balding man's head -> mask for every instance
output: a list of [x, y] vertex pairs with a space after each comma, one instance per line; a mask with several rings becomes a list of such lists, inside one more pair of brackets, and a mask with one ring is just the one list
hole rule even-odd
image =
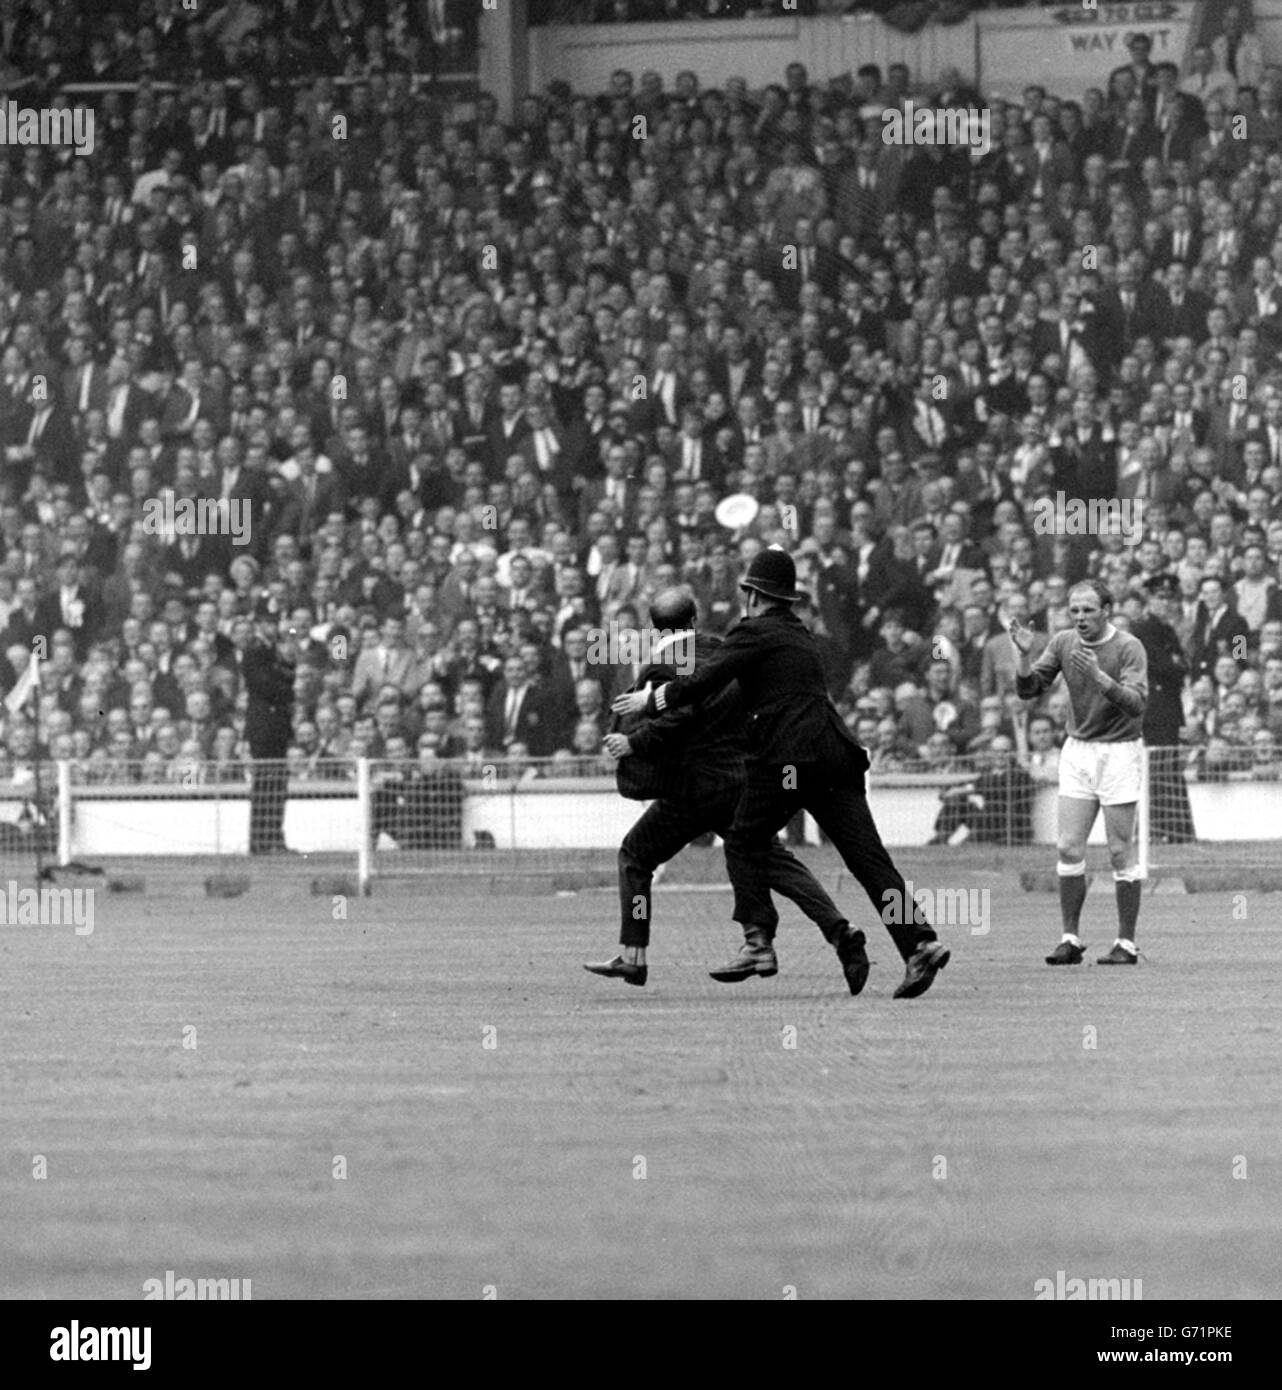
[[688, 586], [682, 585], [662, 590], [651, 603], [650, 617], [653, 627], [663, 630], [673, 630], [693, 627], [697, 617], [697, 604], [692, 590]]

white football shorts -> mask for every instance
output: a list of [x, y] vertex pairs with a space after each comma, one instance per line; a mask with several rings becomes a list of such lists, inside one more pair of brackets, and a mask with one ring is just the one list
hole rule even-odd
[[1063, 745], [1059, 763], [1059, 794], [1064, 797], [1096, 801], [1102, 805], [1137, 803], [1141, 794], [1144, 743], [1139, 739], [1116, 742], [1086, 741], [1069, 736]]

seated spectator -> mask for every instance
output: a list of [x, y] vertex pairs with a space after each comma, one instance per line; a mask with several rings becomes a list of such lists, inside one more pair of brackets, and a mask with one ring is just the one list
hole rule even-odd
[[943, 793], [931, 844], [958, 845], [971, 838], [983, 842], [1013, 845], [1031, 843], [1034, 784], [1028, 773], [1019, 765], [1012, 740], [1003, 735], [994, 738], [986, 749], [976, 759], [977, 775], [967, 783]]

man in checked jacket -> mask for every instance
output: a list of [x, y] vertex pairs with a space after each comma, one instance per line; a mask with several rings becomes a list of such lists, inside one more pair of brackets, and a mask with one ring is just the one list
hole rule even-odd
[[[775, 547], [756, 554], [740, 586], [747, 594], [746, 615], [703, 666], [652, 691], [620, 695], [611, 706], [618, 713], [662, 712], [700, 704], [736, 680], [752, 716], [747, 784], [726, 839], [726, 860], [735, 896], [734, 917], [744, 929], [744, 944], [737, 958], [713, 978], [739, 980], [778, 972], [770, 931], [772, 910], [766, 864], [770, 841], [799, 810], [808, 810], [832, 842], [882, 918], [908, 968], [894, 996], [907, 999], [924, 993], [950, 958], [882, 844], [865, 797], [868, 756], [852, 736], [829, 699], [818, 648], [793, 608], [799, 597], [792, 557]], [[838, 946], [849, 981], [852, 957], [865, 956], [861, 936], [858, 948]]]
[[[747, 711], [733, 681], [698, 709], [670, 710], [628, 734], [610, 733], [605, 741], [612, 757], [638, 757], [660, 765], [662, 794], [650, 804], [624, 839], [618, 855], [621, 920], [620, 955], [609, 961], [584, 964], [587, 971], [640, 986], [646, 984], [654, 871], [693, 841], [710, 832], [726, 836], [745, 784]], [[650, 607], [652, 628], [669, 634], [653, 652], [657, 660], [642, 671], [638, 686], [671, 681], [692, 656], [696, 670], [718, 650], [722, 639], [695, 630], [697, 606], [691, 589], [681, 586], [661, 592]], [[811, 872], [772, 835], [765, 851], [764, 870], [768, 888], [791, 900], [819, 927], [829, 942], [850, 954], [863, 946], [863, 934], [854, 931]], [[761, 921], [762, 930], [773, 940], [779, 919], [768, 891]], [[867, 973], [866, 955], [855, 975], [846, 974], [853, 994], [861, 989]], [[728, 977], [714, 971], [714, 978], [744, 978], [737, 973]]]

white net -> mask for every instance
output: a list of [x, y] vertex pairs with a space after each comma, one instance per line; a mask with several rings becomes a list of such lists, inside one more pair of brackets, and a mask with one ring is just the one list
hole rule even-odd
[[[40, 778], [0, 787], [0, 858], [19, 866], [41, 853], [52, 861], [140, 859], [213, 860], [288, 853], [339, 866], [366, 882], [382, 876], [520, 872], [591, 883], [610, 881], [619, 844], [644, 807], [618, 794], [610, 760], [597, 757], [481, 761], [423, 758], [417, 761], [348, 760], [325, 763], [201, 763], [182, 768], [132, 763], [96, 770], [73, 764], [45, 764]], [[1152, 880], [1182, 878], [1191, 889], [1222, 883], [1265, 888], [1282, 875], [1282, 765], [1270, 749], [1199, 747], [1149, 748], [1137, 832], [1140, 860]], [[884, 841], [894, 848], [922, 848], [945, 859], [987, 848], [1003, 856], [996, 863], [1048, 869], [1056, 834], [1057, 787], [1017, 755], [988, 755], [959, 761], [947, 768], [911, 759], [874, 767], [869, 776], [869, 798]], [[793, 843], [824, 843], [811, 819], [800, 815], [784, 832]], [[1091, 836], [1091, 856], [1104, 868], [1106, 851], [1101, 816]]]

